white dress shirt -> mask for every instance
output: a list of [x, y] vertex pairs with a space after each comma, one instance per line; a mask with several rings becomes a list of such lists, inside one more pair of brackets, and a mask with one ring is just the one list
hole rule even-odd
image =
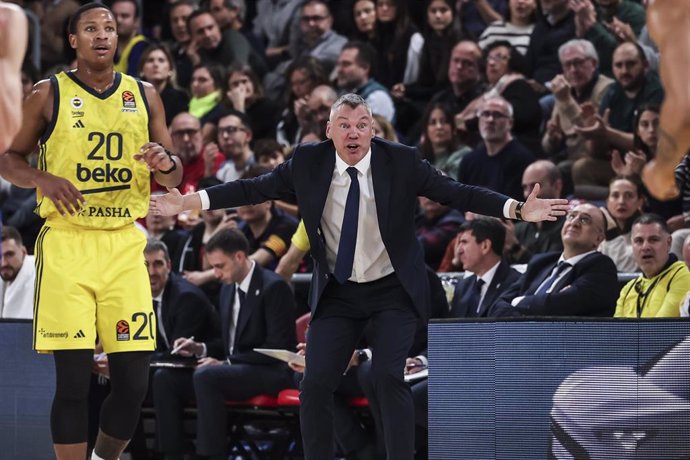
[[[371, 149], [354, 167], [357, 169], [360, 189], [358, 225], [353, 272], [349, 279], [358, 283], [374, 281], [390, 274], [394, 271], [390, 258], [383, 243], [378, 222], [371, 170]], [[326, 241], [326, 256], [329, 268], [333, 272], [335, 265], [346, 201], [351, 179], [346, 171], [349, 166], [334, 152], [336, 160], [331, 183], [321, 219], [321, 227]]]

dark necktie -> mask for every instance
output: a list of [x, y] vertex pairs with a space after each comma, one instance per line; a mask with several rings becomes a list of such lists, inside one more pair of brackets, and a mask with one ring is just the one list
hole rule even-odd
[[359, 208], [359, 199], [360, 193], [359, 184], [357, 176], [357, 169], [353, 167], [348, 167], [347, 172], [351, 178], [351, 182], [347, 196], [343, 219], [339, 244], [334, 273], [335, 278], [340, 284], [344, 284], [352, 274], [352, 270], [357, 236], [357, 232]]
[[244, 305], [246, 296], [245, 292], [237, 286], [236, 288], [238, 296], [239, 302], [233, 302], [233, 309], [231, 312], [230, 324], [229, 329], [229, 354], [232, 355], [234, 348], [234, 344], [236, 336], [237, 327], [237, 323], [239, 316], [240, 312]]
[[552, 286], [566, 268], [571, 267], [571, 265], [564, 261], [562, 261], [557, 264], [556, 270], [550, 277], [545, 280], [535, 293], [535, 295], [546, 293]]
[[485, 282], [480, 278], [476, 278], [473, 284], [470, 289], [470, 293], [467, 299], [467, 312], [472, 316], [477, 315], [479, 311], [481, 295], [481, 288]]

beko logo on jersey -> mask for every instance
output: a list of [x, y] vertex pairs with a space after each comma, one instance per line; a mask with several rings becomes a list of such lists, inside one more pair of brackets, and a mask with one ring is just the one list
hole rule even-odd
[[81, 182], [87, 182], [91, 180], [98, 183], [112, 182], [113, 183], [127, 183], [132, 180], [133, 174], [129, 168], [113, 167], [107, 162], [104, 167], [99, 167], [91, 168], [81, 163], [77, 163], [76, 170], [77, 179]]

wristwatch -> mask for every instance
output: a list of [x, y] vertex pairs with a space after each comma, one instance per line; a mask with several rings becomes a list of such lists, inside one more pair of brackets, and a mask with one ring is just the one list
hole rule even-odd
[[358, 362], [360, 364], [367, 361], [369, 358], [369, 356], [364, 349], [360, 349], [356, 351]]

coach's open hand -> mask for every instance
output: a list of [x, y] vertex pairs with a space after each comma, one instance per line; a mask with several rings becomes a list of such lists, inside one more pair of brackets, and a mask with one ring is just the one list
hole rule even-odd
[[528, 197], [521, 210], [523, 220], [532, 222], [547, 221], [555, 221], [557, 218], [565, 215], [569, 207], [568, 200], [564, 199], [544, 199], [536, 198], [540, 190], [540, 184], [537, 183]]

